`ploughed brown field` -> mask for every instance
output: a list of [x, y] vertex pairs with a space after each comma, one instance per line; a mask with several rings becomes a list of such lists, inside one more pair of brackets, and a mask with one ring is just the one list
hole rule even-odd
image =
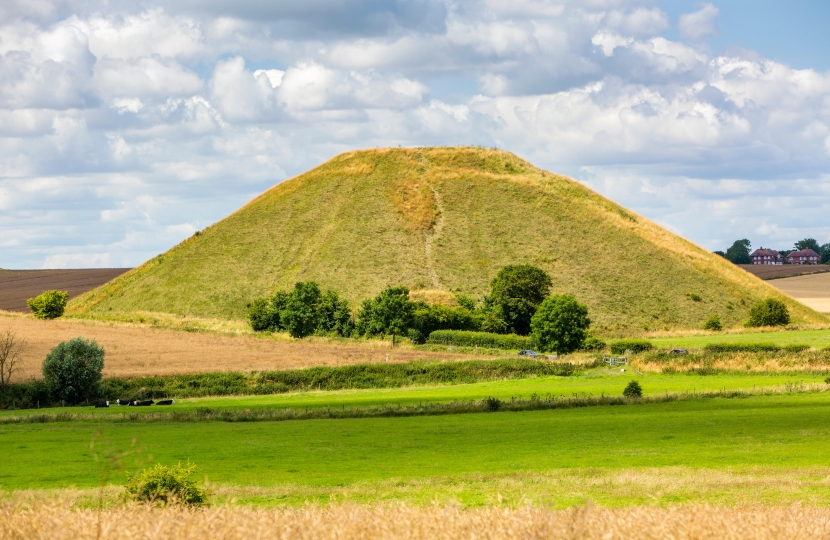
[[[800, 275], [830, 272], [830, 265], [761, 265], [743, 264], [737, 266], [758, 277], [764, 280], [789, 277]], [[776, 285], [774, 282], [770, 284]]]
[[340, 343], [313, 338], [298, 340], [260, 337], [242, 334], [197, 332], [155, 328], [135, 324], [64, 318], [48, 321], [37, 320], [30, 316], [0, 313], [0, 331], [10, 328], [20, 338], [27, 342], [15, 380], [22, 381], [41, 377], [41, 365], [48, 352], [59, 343], [79, 336], [97, 341], [106, 351], [104, 377], [127, 377], [221, 371], [273, 370], [379, 362], [385, 362], [388, 353], [390, 362], [406, 362], [423, 359], [436, 360], [454, 360], [478, 358], [474, 355], [410, 350], [397, 347], [391, 349], [389, 341], [375, 341]]
[[35, 270], [0, 270], [0, 309], [8, 311], [28, 312], [27, 299], [34, 297], [47, 290], [61, 290], [69, 293], [69, 297], [72, 298], [97, 287], [128, 271], [128, 267], [109, 269]]

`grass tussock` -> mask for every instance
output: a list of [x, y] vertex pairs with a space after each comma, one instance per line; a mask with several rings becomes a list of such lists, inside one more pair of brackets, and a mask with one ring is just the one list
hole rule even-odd
[[0, 509], [0, 536], [12, 540], [49, 540], [107, 538], [130, 540], [142, 538], [211, 539], [338, 539], [351, 538], [374, 539], [515, 539], [636, 538], [643, 540], [672, 538], [729, 540], [746, 538], [785, 540], [826, 538], [830, 520], [830, 511], [826, 507], [806, 506], [722, 508], [696, 505], [663, 508], [641, 507], [614, 509], [586, 505], [559, 511], [529, 507], [515, 509], [487, 508], [469, 510], [456, 507], [360, 506], [347, 505], [271, 510], [220, 507], [200, 510], [187, 510], [174, 508], [156, 509], [138, 506], [103, 511], [75, 510], [48, 505], [20, 506], [3, 505]]

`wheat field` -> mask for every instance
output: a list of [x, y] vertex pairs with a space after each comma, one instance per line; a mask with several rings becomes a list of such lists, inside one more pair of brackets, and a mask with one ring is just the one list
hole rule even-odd
[[9, 328], [27, 344], [13, 380], [24, 381], [41, 377], [41, 365], [49, 351], [59, 343], [79, 336], [97, 341], [106, 351], [104, 377], [129, 377], [224, 371], [251, 371], [289, 369], [317, 366], [335, 366], [362, 363], [385, 362], [388, 354], [390, 362], [408, 362], [421, 359], [442, 360], [460, 360], [480, 357], [458, 353], [421, 351], [397, 347], [391, 350], [390, 343], [377, 340], [337, 342], [311, 338], [300, 341], [283, 336], [272, 338], [256, 337], [243, 327], [207, 328], [211, 332], [195, 332], [152, 327], [142, 324], [63, 318], [49, 321], [37, 320], [30, 316], [1, 312], [0, 317], [0, 331]]
[[311, 506], [293, 509], [269, 510], [224, 507], [196, 510], [129, 507], [102, 511], [78, 510], [46, 505], [24, 506], [0, 505], [0, 537], [12, 540], [82, 540], [99, 538], [204, 540], [211, 539], [321, 539], [434, 539], [635, 539], [722, 540], [754, 538], [783, 540], [830, 538], [830, 508], [795, 505], [783, 507], [740, 507], [678, 506], [665, 508], [639, 507], [617, 509], [583, 506], [557, 511], [532, 507], [516, 509], [463, 509], [455, 507], [359, 506]]

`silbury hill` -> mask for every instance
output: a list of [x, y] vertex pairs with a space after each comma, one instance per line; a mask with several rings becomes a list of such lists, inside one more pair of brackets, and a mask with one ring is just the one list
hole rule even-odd
[[292, 286], [297, 281], [316, 280], [323, 289], [332, 288], [355, 303], [375, 295], [388, 285], [409, 285], [415, 297], [451, 299], [455, 292], [478, 296], [488, 293], [490, 281], [505, 264], [531, 264], [546, 270], [553, 279], [552, 293], [571, 293], [588, 306], [596, 331], [700, 328], [709, 315], [718, 314], [726, 327], [745, 322], [752, 303], [770, 296], [786, 301], [795, 323], [820, 323], [828, 320], [729, 262], [623, 208], [569, 178], [541, 170], [505, 151], [463, 147], [459, 148], [378, 149], [344, 153], [310, 171], [274, 186], [233, 214], [146, 263], [69, 303], [68, 314], [145, 311], [220, 318], [244, 319], [250, 300]]

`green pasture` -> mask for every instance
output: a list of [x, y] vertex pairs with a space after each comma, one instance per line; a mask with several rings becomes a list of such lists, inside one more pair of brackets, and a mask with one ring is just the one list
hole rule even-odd
[[82, 407], [12, 410], [0, 411], [0, 416], [63, 412], [78, 412], [99, 414], [104, 416], [192, 410], [203, 407], [223, 410], [238, 410], [262, 408], [345, 408], [408, 405], [457, 401], [481, 400], [488, 397], [495, 397], [504, 400], [528, 398], [533, 394], [541, 396], [619, 396], [628, 382], [634, 378], [643, 386], [644, 397], [665, 393], [702, 392], [761, 388], [801, 383], [822, 383], [826, 375], [795, 373], [769, 374], [738, 374], [700, 375], [647, 373], [643, 375], [632, 374], [629, 367], [624, 373], [620, 370], [604, 369], [591, 370], [581, 375], [562, 377], [555, 376], [513, 380], [490, 381], [470, 384], [419, 386], [401, 388], [299, 392], [258, 396], [239, 396], [177, 399], [173, 406], [129, 407], [114, 405], [109, 408]]
[[655, 347], [662, 348], [672, 347], [676, 348], [701, 349], [711, 343], [769, 343], [781, 346], [804, 344], [817, 349], [830, 348], [830, 328], [818, 330], [787, 330], [733, 333], [718, 333], [652, 338], [647, 338]]
[[[688, 475], [763, 469], [784, 477], [787, 470], [822, 469], [824, 478], [830, 458], [830, 393], [808, 393], [731, 399], [702, 399], [667, 403], [510, 413], [503, 412], [446, 416], [244, 423], [212, 422], [115, 423], [85, 422], [4, 425], [0, 431], [0, 447], [4, 451], [0, 482], [3, 489], [94, 487], [99, 483], [101, 465], [93, 460], [90, 441], [100, 453], [107, 449], [136, 450], [122, 460], [127, 470], [135, 470], [136, 463], [192, 461], [213, 484], [282, 490], [281, 502], [298, 503], [297, 495], [322, 498], [332, 491], [376, 484], [412, 485], [437, 479], [462, 499], [474, 504], [493, 494], [483, 487], [465, 491], [464, 480], [519, 475], [531, 487], [535, 472], [542, 477], [554, 471], [571, 470], [587, 478], [607, 476], [621, 470], [668, 471], [683, 468]], [[420, 492], [425, 499], [413, 502], [429, 503], [429, 489]]]

